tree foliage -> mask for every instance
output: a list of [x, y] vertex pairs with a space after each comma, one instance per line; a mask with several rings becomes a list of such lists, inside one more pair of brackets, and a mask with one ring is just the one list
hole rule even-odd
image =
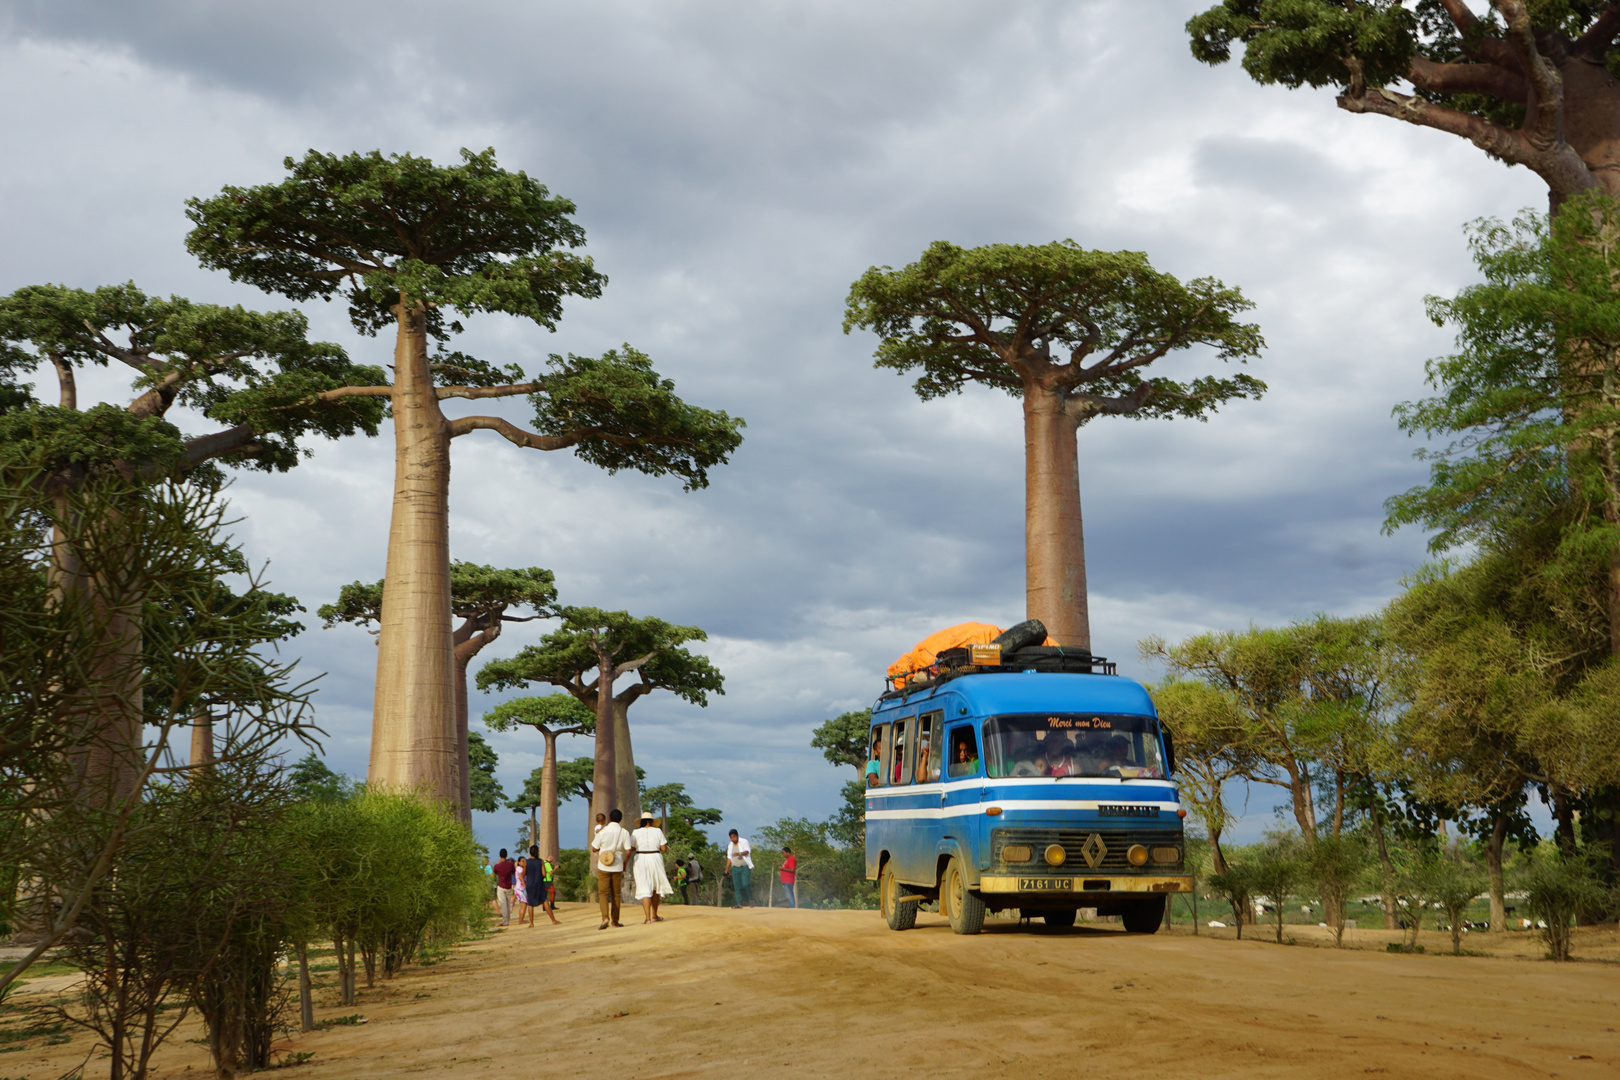
[[1066, 414], [1076, 426], [1104, 413], [1148, 417], [1202, 417], [1224, 400], [1260, 396], [1265, 384], [1243, 373], [1224, 380], [1205, 375], [1185, 384], [1162, 377], [1145, 379], [1142, 369], [1172, 352], [1202, 345], [1213, 347], [1219, 359], [1243, 361], [1264, 345], [1256, 326], [1237, 322], [1233, 316], [1252, 306], [1240, 293], [1206, 277], [1186, 284], [1153, 269], [1142, 253], [1090, 251], [1070, 241], [1037, 246], [996, 244], [967, 250], [940, 240], [929, 247], [919, 261], [900, 270], [872, 267], [850, 288], [844, 332], [863, 327], [880, 335], [875, 366], [919, 374], [914, 390], [925, 400], [961, 391], [969, 383], [988, 385], [1020, 397], [1039, 387], [1062, 398]]
[[[207, 267], [294, 300], [343, 298], [355, 329], [371, 335], [396, 321], [398, 306], [421, 311], [428, 336], [442, 342], [463, 329], [462, 319], [477, 313], [510, 313], [553, 331], [567, 296], [598, 297], [606, 281], [589, 258], [573, 253], [586, 239], [572, 216], [575, 206], [523, 172], [500, 169], [492, 149], [477, 153], [463, 150], [460, 165], [442, 166], [413, 155], [307, 153], [303, 159], [286, 158], [287, 180], [249, 188], [227, 187], [216, 197], [188, 201], [188, 248]], [[707, 469], [724, 462], [741, 441], [742, 420], [683, 403], [643, 354], [628, 346], [597, 358], [551, 356], [546, 371], [526, 382], [520, 368], [499, 369], [472, 356], [440, 350], [430, 366], [441, 397], [483, 398], [527, 394], [534, 408], [538, 438], [494, 417], [466, 418], [452, 426], [452, 435], [485, 428], [539, 450], [572, 446], [581, 457], [610, 470], [633, 468], [653, 475], [678, 474], [690, 489], [707, 485]]]
[[[287, 471], [308, 451], [302, 442], [313, 435], [333, 439], [356, 433], [375, 435], [384, 410], [379, 400], [335, 394], [340, 388], [383, 381], [380, 367], [353, 364], [339, 345], [308, 341], [306, 316], [298, 312], [263, 312], [194, 302], [181, 297], [155, 298], [130, 283], [88, 291], [53, 285], [27, 286], [0, 300], [0, 346], [13, 373], [45, 365], [55, 369], [64, 399], [58, 407], [41, 405], [0, 417], [0, 440], [13, 446], [72, 437], [91, 441], [104, 454], [139, 463], [155, 460], [140, 426], [162, 420], [176, 404], [190, 408], [224, 428], [185, 439], [167, 425], [158, 430], [180, 441], [167, 457], [188, 468], [208, 460], [267, 470]], [[74, 374], [88, 365], [107, 366], [115, 361], [132, 370], [134, 398], [128, 403], [128, 428], [115, 435], [95, 409], [79, 412]]]
[[[1381, 115], [1469, 140], [1494, 158], [1530, 168], [1546, 181], [1555, 204], [1587, 189], [1616, 186], [1605, 174], [1616, 130], [1612, 110], [1620, 95], [1620, 57], [1613, 44], [1620, 27], [1620, 4], [1598, 0], [1495, 0], [1481, 16], [1464, 0], [1225, 0], [1188, 20], [1193, 58], [1213, 66], [1230, 62], [1241, 45], [1244, 72], [1260, 84], [1337, 89], [1337, 107], [1349, 112]], [[1413, 94], [1395, 89], [1409, 83]]]
[[471, 787], [471, 809], [486, 812], [493, 812], [499, 808], [505, 796], [500, 784], [494, 775], [499, 760], [496, 752], [477, 732], [469, 734], [469, 760]]
[[811, 747], [822, 751], [829, 762], [835, 765], [845, 765], [861, 770], [866, 765], [871, 721], [870, 708], [844, 713], [819, 725], [811, 737]]

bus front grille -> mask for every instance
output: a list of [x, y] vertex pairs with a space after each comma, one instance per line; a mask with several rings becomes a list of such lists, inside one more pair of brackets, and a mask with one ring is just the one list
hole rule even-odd
[[[1184, 838], [1181, 829], [1060, 829], [1004, 827], [993, 830], [991, 836], [991, 860], [994, 873], [1088, 873], [1104, 871], [1111, 873], [1177, 873], [1184, 867]], [[1175, 848], [1179, 857], [1173, 862], [1149, 861], [1140, 866], [1132, 866], [1126, 854], [1133, 845], [1141, 845], [1151, 854], [1155, 848]], [[1014, 847], [1013, 855], [1024, 855], [1018, 849], [1027, 847], [1029, 858], [1015, 861], [1004, 858], [1007, 847]], [[1061, 848], [1061, 861], [1055, 864], [1048, 860], [1047, 853], [1052, 848]]]

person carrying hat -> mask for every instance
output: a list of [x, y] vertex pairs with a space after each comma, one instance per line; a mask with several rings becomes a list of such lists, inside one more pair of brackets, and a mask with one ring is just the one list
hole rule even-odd
[[667, 837], [654, 823], [654, 815], [644, 812], [640, 817], [639, 826], [631, 835], [631, 842], [634, 853], [632, 865], [636, 897], [642, 904], [646, 924], [665, 920], [658, 913], [662, 897], [670, 895], [674, 891], [666, 874], [663, 852], [667, 849]]

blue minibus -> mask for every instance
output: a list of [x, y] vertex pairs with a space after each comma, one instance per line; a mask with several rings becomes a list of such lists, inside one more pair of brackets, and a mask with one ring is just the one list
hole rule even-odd
[[967, 935], [981, 930], [986, 913], [1013, 909], [1053, 927], [1072, 926], [1081, 907], [1120, 917], [1127, 931], [1152, 934], [1163, 921], [1168, 896], [1193, 889], [1185, 864], [1184, 813], [1173, 779], [1173, 746], [1143, 685], [1115, 673], [1114, 664], [1089, 654], [1046, 646], [1017, 649], [1004, 656], [960, 649], [940, 653], [939, 663], [920, 676], [900, 677], [872, 709], [866, 800], [866, 875], [879, 883], [881, 912], [892, 929], [912, 927], [919, 903], [935, 899], [955, 932]]

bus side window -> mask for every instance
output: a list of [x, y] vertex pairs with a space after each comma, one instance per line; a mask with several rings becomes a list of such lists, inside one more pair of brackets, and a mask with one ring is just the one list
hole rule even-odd
[[943, 712], [938, 711], [921, 716], [918, 740], [917, 763], [915, 777], [917, 783], [928, 783], [939, 780], [940, 747], [942, 736], [941, 726], [943, 721]]
[[890, 724], [880, 724], [872, 729], [872, 746], [871, 755], [878, 763], [877, 771], [869, 776], [868, 785], [872, 787], [884, 786], [887, 767], [889, 759], [890, 735]]
[[966, 724], [950, 730], [948, 735], [949, 749], [949, 766], [947, 772], [950, 777], [976, 776], [979, 771], [979, 757], [972, 725]]
[[915, 722], [914, 717], [894, 722], [894, 745], [891, 760], [891, 765], [887, 778], [894, 785], [909, 783], [908, 757], [911, 750], [910, 732]]

